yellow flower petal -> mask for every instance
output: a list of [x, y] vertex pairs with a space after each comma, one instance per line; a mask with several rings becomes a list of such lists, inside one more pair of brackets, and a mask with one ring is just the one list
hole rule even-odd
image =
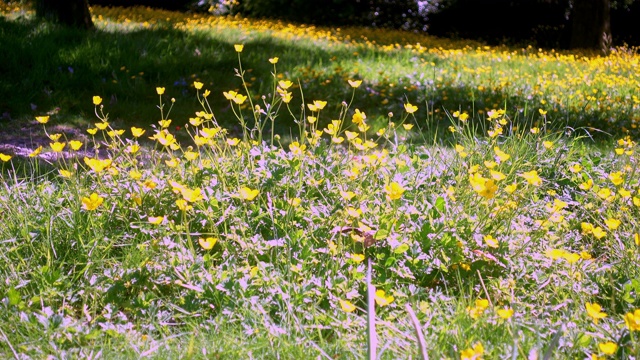
[[350, 301], [346, 300], [339, 300], [340, 305], [342, 310], [348, 313], [350, 313], [356, 310], [356, 307]]
[[252, 189], [248, 187], [243, 187], [239, 189], [239, 194], [241, 199], [249, 201], [253, 201], [257, 196], [259, 194], [259, 190], [257, 189]]
[[203, 249], [208, 250], [212, 249], [215, 245], [217, 242], [217, 238], [212, 237], [208, 237], [206, 238], [199, 238], [198, 240], [199, 244]]

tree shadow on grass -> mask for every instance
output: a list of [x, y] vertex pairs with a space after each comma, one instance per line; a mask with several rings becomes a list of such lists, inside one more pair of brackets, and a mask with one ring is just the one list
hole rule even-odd
[[[211, 94], [208, 98], [221, 125], [237, 130], [237, 121], [229, 103], [222, 95], [223, 91], [235, 90], [244, 92], [240, 79], [234, 75], [239, 60], [232, 44], [239, 42], [245, 43], [245, 51], [241, 54], [243, 70], [256, 104], [264, 105], [260, 97], [273, 92], [273, 65], [267, 60], [276, 56], [280, 58], [277, 68], [284, 78], [300, 83], [307, 103], [316, 99], [329, 101], [329, 105], [319, 121], [325, 123], [339, 116], [343, 103], [351, 100], [352, 90], [345, 80], [360, 77], [356, 72], [343, 66], [345, 61], [359, 61], [359, 57], [382, 60], [389, 54], [378, 49], [364, 46], [356, 49], [360, 54], [354, 55], [353, 47], [324, 46], [308, 41], [287, 41], [270, 36], [268, 32], [248, 38], [222, 39], [205, 31], [186, 32], [167, 26], [124, 32], [95, 31], [85, 32], [44, 24], [28, 19], [12, 21], [0, 16], [0, 44], [7, 52], [4, 61], [0, 62], [0, 125], [8, 120], [31, 121], [37, 115], [51, 114], [53, 123], [64, 123], [85, 128], [97, 120], [91, 96], [97, 95], [103, 98], [104, 110], [117, 126], [148, 126], [160, 120], [159, 97], [155, 91], [155, 87], [166, 87], [164, 113], [171, 105], [170, 98], [176, 100], [170, 115], [174, 126], [183, 127], [201, 108], [192, 81], [202, 81]], [[535, 110], [545, 107], [542, 98], [527, 98], [500, 90], [479, 91], [471, 86], [453, 86], [438, 82], [429, 75], [434, 68], [422, 64], [432, 63], [438, 66], [442, 59], [426, 53], [422, 55], [408, 55], [404, 65], [415, 60], [413, 71], [403, 76], [384, 77], [384, 67], [376, 80], [365, 79], [363, 86], [356, 90], [352, 107], [365, 111], [375, 126], [384, 126], [390, 112], [396, 114], [392, 120], [397, 121], [407, 100], [419, 106], [416, 118], [421, 128], [438, 128], [441, 132], [450, 124], [446, 111], [465, 110], [479, 118], [477, 111], [503, 107], [515, 117], [519, 112], [524, 119], [535, 121]], [[616, 114], [621, 120], [619, 130], [610, 126], [611, 113], [600, 109], [560, 109], [548, 115], [552, 121], [562, 121], [572, 127], [589, 126], [621, 133], [630, 114]], [[294, 100], [290, 104], [294, 117], [283, 111], [276, 123], [276, 133], [287, 134], [297, 131], [294, 119], [303, 117], [300, 90], [293, 88]], [[251, 112], [246, 108], [244, 115], [251, 118]]]

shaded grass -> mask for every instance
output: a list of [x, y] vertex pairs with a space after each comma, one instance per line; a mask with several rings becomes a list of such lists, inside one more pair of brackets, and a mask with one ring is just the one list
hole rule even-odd
[[[95, 7], [93, 11], [98, 31], [86, 33], [35, 22], [28, 14], [19, 18], [3, 17], [0, 22], [0, 44], [11, 50], [1, 66], [0, 107], [7, 116], [20, 121], [31, 121], [34, 115], [54, 112], [56, 121], [83, 126], [93, 118], [90, 96], [99, 95], [105, 98], [112, 119], [131, 125], [148, 125], [158, 120], [152, 89], [157, 86], [168, 87], [167, 95], [177, 100], [172, 113], [175, 125], [184, 126], [197, 106], [194, 97], [193, 80], [202, 81], [212, 92], [210, 100], [216, 115], [227, 127], [236, 122], [221, 92], [240, 88], [240, 81], [229, 74], [237, 67], [232, 44], [243, 43], [250, 52], [244, 57], [247, 80], [257, 99], [273, 90], [265, 80], [274, 69], [266, 59], [278, 56], [278, 75], [300, 83], [307, 100], [319, 99], [330, 101], [328, 117], [320, 120], [325, 123], [338, 114], [341, 102], [349, 99], [350, 92], [345, 80], [361, 78], [365, 81], [365, 92], [358, 93], [356, 102], [373, 119], [384, 119], [389, 112], [399, 113], [405, 100], [421, 105], [417, 118], [447, 127], [449, 123], [445, 111], [464, 110], [481, 120], [489, 109], [505, 108], [520, 112], [526, 119], [539, 108], [549, 109], [550, 120], [575, 127], [589, 126], [617, 133], [631, 130], [635, 117], [637, 89], [632, 84], [638, 73], [623, 67], [638, 61], [633, 56], [625, 59], [624, 49], [611, 60], [613, 66], [599, 68], [602, 59], [530, 49], [484, 48], [479, 43], [455, 42], [409, 33], [352, 28], [328, 29], [232, 19], [225, 19], [136, 8], [124, 10]], [[277, 132], [286, 135], [295, 124], [287, 115], [278, 120]], [[294, 96], [294, 110], [300, 105], [300, 96]], [[587, 99], [595, 88], [598, 92], [592, 100]], [[626, 78], [613, 88], [611, 82]], [[572, 84], [570, 94], [566, 84]]]

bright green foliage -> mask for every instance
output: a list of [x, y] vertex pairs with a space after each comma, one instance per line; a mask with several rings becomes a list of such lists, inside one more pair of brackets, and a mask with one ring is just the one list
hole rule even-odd
[[[198, 78], [188, 84], [195, 105], [187, 121], [175, 130], [173, 89], [160, 81], [144, 89], [159, 111], [152, 126], [122, 126], [111, 118], [107, 94], [98, 92], [81, 95], [96, 116], [76, 139], [57, 132], [48, 115], [40, 114], [32, 121], [49, 139], [48, 144], [26, 156], [1, 153], [0, 166], [0, 350], [3, 355], [71, 358], [100, 353], [109, 358], [210, 358], [215, 357], [352, 358], [366, 355], [367, 295], [365, 281], [366, 264], [371, 260], [380, 358], [417, 358], [418, 349], [406, 306], [414, 308], [431, 358], [523, 358], [550, 353], [569, 359], [614, 354], [622, 358], [639, 355], [640, 303], [639, 297], [640, 199], [636, 141], [627, 135], [597, 145], [588, 137], [594, 130], [562, 127], [550, 107], [524, 111], [497, 106], [481, 113], [443, 108], [448, 124], [445, 136], [420, 101], [397, 101], [395, 114], [372, 118], [373, 107], [359, 104], [367, 84], [349, 77], [334, 85], [350, 96], [345, 101], [306, 95], [286, 70], [286, 56], [276, 53], [264, 56], [272, 74], [257, 93], [244, 60], [252, 51], [249, 43], [236, 42], [225, 50], [237, 59], [235, 84], [216, 92]], [[271, 130], [283, 118], [295, 125], [286, 139]], [[233, 127], [221, 124], [216, 100], [237, 120]]]

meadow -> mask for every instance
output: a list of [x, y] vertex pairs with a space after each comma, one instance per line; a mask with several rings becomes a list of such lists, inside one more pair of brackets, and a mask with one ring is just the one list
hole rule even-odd
[[356, 28], [326, 29], [296, 24], [145, 9], [91, 8], [97, 30], [87, 33], [36, 22], [31, 11], [15, 4], [1, 5], [0, 45], [11, 51], [0, 64], [0, 134], [0, 233], [0, 352], [3, 358], [322, 358], [575, 359], [638, 358], [640, 354], [640, 226], [640, 198], [636, 140], [640, 101], [640, 78], [638, 49], [619, 47], [599, 53], [570, 53], [526, 47], [515, 49], [386, 30]]

